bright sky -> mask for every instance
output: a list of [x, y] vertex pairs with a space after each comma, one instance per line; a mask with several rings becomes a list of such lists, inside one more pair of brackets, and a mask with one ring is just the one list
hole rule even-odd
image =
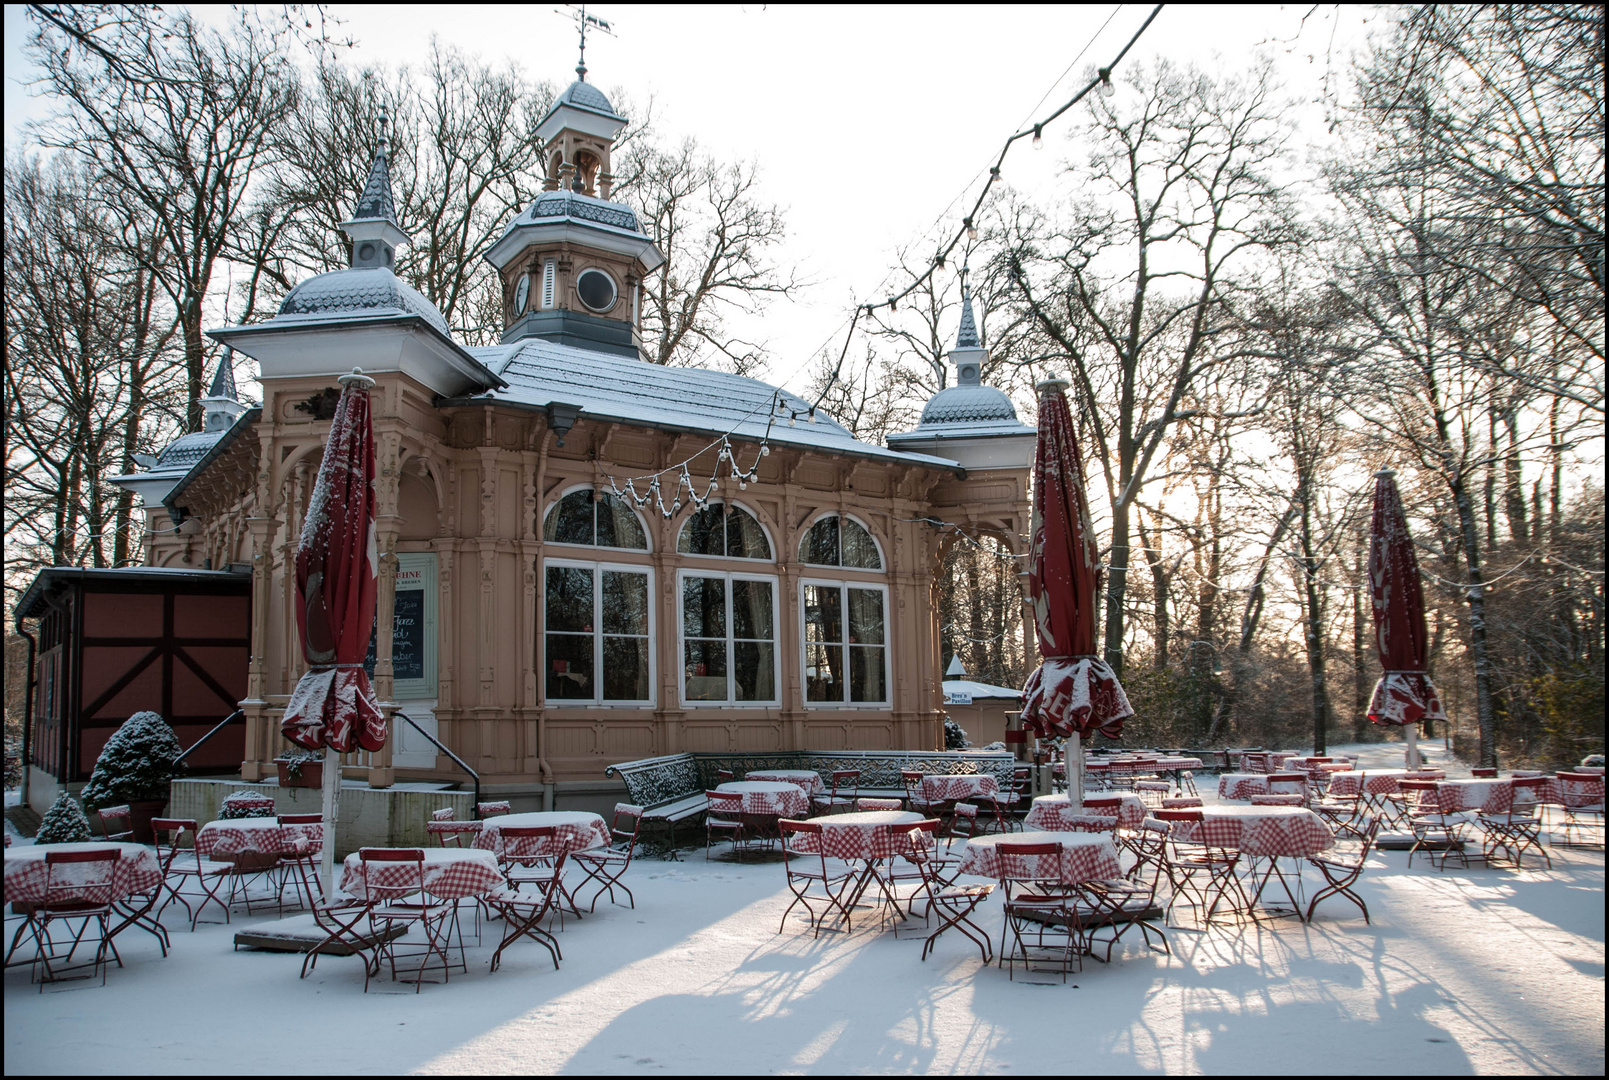
[[[1035, 7], [598, 6], [589, 10], [614, 24], [615, 36], [589, 35], [589, 80], [641, 102], [653, 95], [660, 130], [670, 138], [695, 137], [719, 158], [757, 161], [764, 197], [785, 207], [789, 234], [778, 260], [813, 283], [795, 302], [772, 305], [756, 325], [732, 324], [734, 332], [769, 343], [769, 379], [800, 390], [810, 358], [830, 341], [837, 350], [852, 302], [882, 298], [906, 282], [886, 275], [898, 247], [935, 250], [941, 231], [957, 226], [1005, 138], [1071, 97], [1092, 66], [1104, 66], [1145, 20], [1150, 4]], [[1260, 48], [1273, 55], [1294, 99], [1317, 98], [1327, 66], [1336, 78], [1377, 14], [1369, 8], [1299, 5], [1166, 7], [1123, 64], [1162, 58], [1214, 68], [1241, 69]], [[401, 17], [397, 7], [332, 5], [327, 9], [358, 42], [350, 62], [420, 63], [433, 36], [492, 62], [513, 56], [530, 75], [564, 86], [574, 77], [577, 38], [572, 24], [547, 5], [451, 7], [449, 19]], [[1020, 141], [1002, 168], [1005, 181], [1050, 206], [1059, 165], [1077, 150], [1064, 139], [1071, 113], [1047, 132], [1043, 150]], [[41, 107], [21, 84], [30, 76], [19, 49], [28, 29], [19, 7], [5, 8], [5, 122], [7, 148], [17, 146], [19, 126]]]

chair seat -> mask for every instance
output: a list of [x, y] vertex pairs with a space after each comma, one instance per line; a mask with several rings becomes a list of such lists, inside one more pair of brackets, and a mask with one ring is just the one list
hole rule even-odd
[[611, 850], [591, 852], [579, 852], [570, 856], [573, 860], [601, 864], [623, 864], [629, 861], [629, 855], [625, 852]]
[[192, 854], [181, 854], [173, 859], [168, 869], [170, 873], [191, 874], [200, 874], [205, 876], [226, 875], [235, 872], [235, 863], [217, 860], [207, 857], [202, 857]]
[[393, 902], [381, 907], [374, 908], [372, 914], [374, 918], [407, 919], [416, 919], [422, 916], [432, 917], [449, 913], [455, 908], [453, 904], [430, 900], [423, 900], [416, 902]]

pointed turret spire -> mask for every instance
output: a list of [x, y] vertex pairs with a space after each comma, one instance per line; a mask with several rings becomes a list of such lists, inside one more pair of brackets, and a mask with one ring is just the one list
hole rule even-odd
[[976, 324], [968, 281], [969, 267], [963, 266], [961, 276], [963, 300], [961, 318], [956, 344], [949, 354], [949, 358], [956, 367], [958, 386], [980, 386], [981, 366], [988, 354], [982, 347]]
[[211, 398], [238, 401], [238, 393], [233, 371], [232, 348], [225, 346], [207, 396]]
[[981, 344], [976, 327], [969, 288], [965, 281], [965, 270], [963, 270], [963, 304], [960, 325], [956, 345], [957, 349], [970, 348], [980, 348]]
[[351, 264], [352, 268], [394, 267], [395, 249], [410, 239], [398, 226], [389, 170], [389, 113], [382, 104], [378, 118], [379, 134], [378, 147], [364, 188], [357, 201], [352, 218], [339, 226], [352, 241]]

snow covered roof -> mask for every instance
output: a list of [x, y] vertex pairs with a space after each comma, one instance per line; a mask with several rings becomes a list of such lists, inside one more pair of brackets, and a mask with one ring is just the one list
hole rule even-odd
[[958, 694], [968, 696], [975, 701], [979, 699], [1022, 699], [1022, 690], [968, 680], [956, 679], [947, 679], [942, 681], [942, 689], [947, 702]]
[[50, 567], [41, 570], [17, 603], [14, 616], [18, 620], [45, 615], [47, 608], [45, 597], [67, 582], [109, 585], [125, 584], [144, 585], [160, 585], [180, 582], [234, 584], [250, 582], [250, 571], [218, 570], [166, 567], [132, 567], [110, 568]]
[[768, 435], [772, 443], [806, 447], [831, 453], [950, 469], [958, 468], [953, 460], [922, 454], [902, 452], [856, 440], [847, 430], [818, 410], [815, 423], [805, 421], [810, 403], [787, 391], [780, 391], [783, 407], [800, 415], [792, 427], [786, 414], [774, 418], [770, 404], [778, 388], [754, 379], [709, 369], [668, 367], [537, 338], [526, 338], [510, 344], [470, 349], [470, 353], [508, 384], [506, 388], [473, 397], [454, 399], [453, 403], [488, 402], [543, 407], [555, 401], [582, 406], [584, 416], [610, 419], [658, 430], [679, 430], [719, 435], [730, 431], [735, 439], [756, 442]]
[[340, 318], [349, 318], [353, 315], [376, 316], [418, 315], [444, 335], [451, 337], [447, 321], [431, 302], [385, 267], [353, 267], [320, 274], [301, 282], [287, 294], [273, 323], [277, 326]]
[[624, 122], [626, 118], [618, 114], [607, 97], [594, 85], [578, 79], [563, 91], [555, 100], [549, 114], [564, 105], [590, 110]]

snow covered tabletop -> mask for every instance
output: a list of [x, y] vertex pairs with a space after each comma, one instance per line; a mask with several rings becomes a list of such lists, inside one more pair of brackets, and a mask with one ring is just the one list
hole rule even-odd
[[[1195, 839], [1212, 845], [1237, 848], [1246, 856], [1306, 857], [1330, 848], [1334, 841], [1332, 830], [1317, 814], [1304, 808], [1283, 806], [1220, 806], [1201, 807], [1204, 820]], [[1188, 840], [1190, 830], [1180, 829], [1180, 835]]]
[[1508, 779], [1480, 778], [1481, 779], [1443, 780], [1438, 785], [1438, 800], [1444, 812], [1448, 813], [1469, 810], [1496, 812], [1506, 812], [1512, 804], [1512, 781]]
[[809, 801], [804, 791], [796, 784], [789, 782], [768, 782], [748, 780], [722, 783], [714, 790], [738, 793], [742, 799], [742, 813], [773, 815], [789, 818], [802, 818], [808, 813]]
[[745, 781], [791, 783], [801, 788], [808, 797], [827, 792], [827, 785], [818, 773], [812, 770], [760, 770], [747, 772]]
[[285, 854], [297, 849], [296, 840], [300, 837], [319, 845], [324, 840], [322, 823], [281, 825], [273, 818], [247, 818], [212, 821], [202, 827], [196, 835], [196, 850], [200, 856], [232, 861], [236, 856], [247, 853], [268, 854]]
[[929, 802], [963, 801], [976, 797], [992, 799], [998, 794], [998, 782], [994, 776], [985, 774], [969, 774], [965, 775], [925, 775], [921, 782], [921, 792], [923, 799]]
[[500, 830], [509, 827], [555, 827], [557, 831], [553, 841], [547, 845], [551, 850], [540, 852], [544, 856], [556, 856], [608, 845], [611, 832], [601, 815], [585, 812], [565, 812], [539, 812], [501, 815], [481, 823], [482, 827], [473, 844], [473, 848], [494, 852], [500, 850]]
[[1040, 831], [1027, 831], [1019, 833], [997, 834], [969, 839], [957, 873], [999, 879], [1000, 872], [999, 844], [1031, 844], [1056, 843], [1062, 850], [1059, 868], [1048, 859], [1035, 859], [1030, 862], [1029, 876], [1045, 880], [1059, 879], [1063, 884], [1074, 885], [1089, 881], [1122, 878], [1122, 872], [1113, 840], [1108, 834]]
[[[451, 900], [484, 894], [505, 885], [505, 880], [491, 851], [452, 848], [448, 849], [423, 849], [423, 886], [425, 891], [440, 899]], [[344, 860], [340, 888], [360, 900], [395, 900], [418, 889], [419, 879], [414, 862], [369, 862], [366, 876], [359, 852], [354, 852]]]
[[[162, 879], [161, 867], [153, 849], [138, 844], [106, 842], [83, 842], [7, 848], [4, 853], [4, 902], [42, 903], [47, 900], [47, 876], [46, 853], [51, 852], [115, 849], [119, 855], [108, 896], [95, 898], [113, 903], [135, 893], [145, 893], [157, 888]], [[66, 864], [56, 867], [57, 881], [89, 880], [83, 864]], [[83, 899], [75, 894], [65, 899]], [[101, 871], [97, 867], [93, 872], [97, 877]]]
[[1268, 794], [1267, 774], [1225, 773], [1219, 776], [1219, 797], [1223, 799], [1242, 800], [1249, 799], [1253, 794]]
[[[812, 823], [821, 825], [820, 846], [828, 857], [844, 860], [862, 860], [888, 858], [898, 853], [906, 837], [892, 826], [913, 824], [925, 819], [919, 812], [885, 810], [855, 812], [812, 819]], [[790, 843], [793, 850], [813, 854], [818, 851], [816, 837], [812, 834], [797, 834]]]
[[1398, 793], [1397, 780], [1401, 778], [1432, 780], [1441, 780], [1445, 778], [1445, 772], [1441, 770], [1423, 770], [1416, 772], [1405, 769], [1370, 769], [1334, 772], [1331, 776], [1328, 790], [1331, 795], [1354, 795], [1359, 793], [1359, 782], [1366, 784], [1363, 794], [1371, 796], [1389, 795]]
[[[1086, 815], [1116, 816], [1118, 827], [1128, 829], [1138, 829], [1146, 816], [1146, 808], [1139, 796], [1129, 793], [1086, 795], [1085, 808], [1082, 813]], [[1025, 820], [1025, 828], [1054, 831], [1065, 828], [1064, 818], [1071, 813], [1069, 796], [1063, 793], [1036, 797]], [[1088, 806], [1089, 799], [1099, 801], [1114, 798], [1122, 800], [1116, 808], [1099, 805]]]

